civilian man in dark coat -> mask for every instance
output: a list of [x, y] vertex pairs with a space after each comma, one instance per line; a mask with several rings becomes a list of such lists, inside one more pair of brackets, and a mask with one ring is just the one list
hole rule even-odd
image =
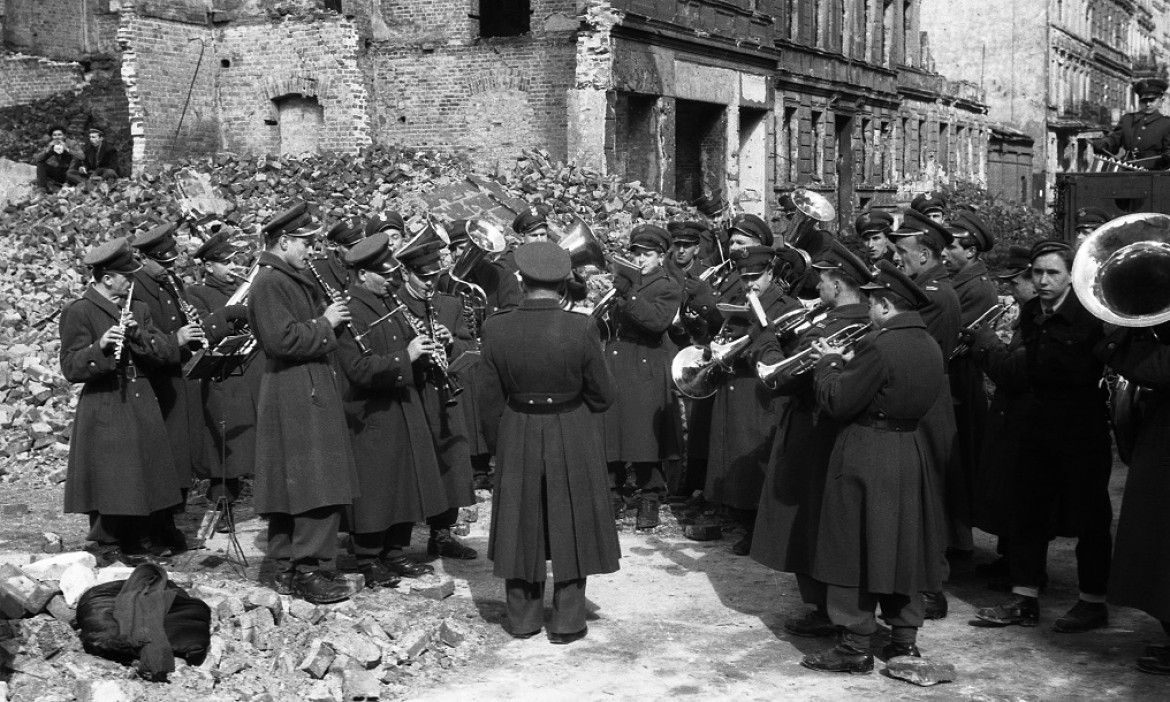
[[[953, 554], [965, 557], [972, 554], [974, 546], [971, 536], [971, 528], [974, 506], [974, 477], [979, 461], [987, 415], [987, 400], [982, 370], [965, 354], [949, 359], [948, 368], [953, 400], [959, 452], [959, 470], [946, 486], [950, 497], [948, 516], [954, 533]], [[998, 292], [980, 256], [994, 246], [994, 238], [981, 218], [969, 211], [961, 211], [946, 225], [954, 237], [943, 253], [943, 260], [960, 303], [960, 322], [962, 329], [971, 326], [979, 317], [998, 304]]]
[[630, 275], [619, 272], [612, 281], [618, 298], [610, 317], [616, 330], [606, 349], [606, 357], [618, 389], [614, 403], [603, 415], [606, 443], [606, 455], [616, 498], [635, 497], [638, 505], [637, 528], [651, 528], [658, 525], [659, 504], [666, 487], [662, 461], [682, 457], [681, 418], [673, 395], [670, 366], [675, 349], [666, 334], [682, 302], [682, 288], [662, 268], [671, 240], [667, 231], [655, 225], [643, 224], [634, 228], [630, 237], [630, 251], [640, 271]]
[[[761, 496], [751, 557], [774, 570], [795, 574], [802, 601], [815, 607], [803, 617], [786, 620], [783, 625], [790, 634], [810, 637], [834, 635], [837, 631], [829, 619], [825, 598], [825, 585], [812, 577], [822, 505], [830, 455], [842, 423], [819, 410], [816, 403], [813, 372], [798, 373], [791, 367], [779, 372], [769, 382], [779, 393], [790, 398], [783, 408]], [[825, 318], [815, 323], [792, 344], [792, 354], [807, 352], [813, 341], [852, 327], [870, 325], [868, 302], [860, 286], [870, 281], [869, 267], [835, 240], [828, 250], [812, 264], [819, 276], [818, 288], [821, 302], [831, 306]], [[786, 358], [778, 340], [760, 355], [759, 362], [770, 366]]]
[[489, 317], [484, 328], [484, 392], [492, 405], [505, 407], [498, 421], [486, 427], [497, 457], [497, 477], [488, 554], [496, 576], [504, 578], [508, 616], [513, 636], [528, 638], [540, 631], [543, 623], [543, 598], [547, 576], [546, 561], [551, 560], [554, 578], [552, 618], [548, 625], [548, 639], [561, 645], [580, 639], [587, 634], [585, 589], [587, 576], [617, 571], [620, 551], [608, 494], [605, 456], [598, 416], [614, 400], [614, 383], [606, 366], [598, 330], [588, 317], [561, 310], [559, 302], [570, 268], [569, 253], [552, 243], [540, 242], [519, 246], [515, 257], [526, 295], [519, 308]]
[[459, 559], [475, 559], [478, 552], [458, 541], [452, 533], [460, 507], [475, 504], [474, 483], [463, 412], [457, 405], [463, 393], [456, 393], [457, 386], [447, 371], [449, 364], [471, 348], [472, 341], [464, 320], [461, 301], [457, 297], [436, 291], [437, 280], [441, 271], [440, 252], [445, 245], [433, 228], [428, 226], [396, 252], [396, 257], [403, 265], [404, 283], [395, 298], [406, 307], [403, 311], [416, 335], [430, 336], [436, 342], [435, 353], [422, 356], [414, 363], [416, 388], [420, 396], [438, 461], [448, 507], [443, 513], [428, 515], [429, 528], [428, 555]]
[[179, 353], [171, 338], [156, 327], [146, 304], [131, 301], [125, 327], [120, 325], [138, 266], [125, 239], [119, 237], [88, 252], [83, 262], [92, 268], [92, 282], [80, 299], [65, 306], [60, 319], [60, 360], [63, 376], [72, 383], [83, 383], [71, 436], [64, 500], [64, 512], [89, 514], [90, 530], [87, 539], [96, 543], [96, 556], [104, 566], [118, 559], [134, 566], [166, 551], [152, 541], [152, 531], [159, 521], [150, 516], [168, 512], [182, 500], [180, 479], [174, 466], [166, 431], [153, 390], [140, 371], [151, 367], [175, 362]]
[[[929, 332], [938, 344], [945, 360], [949, 358], [956, 346], [961, 325], [961, 307], [942, 259], [942, 254], [954, 237], [941, 223], [941, 198], [926, 198], [918, 203], [932, 214], [928, 217], [917, 209], [906, 209], [900, 228], [889, 236], [895, 241], [896, 262], [926, 295], [929, 302], [917, 310]], [[963, 554], [974, 550], [967, 516], [956, 521], [951, 514], [960, 515], [967, 500], [962, 492], [952, 491], [952, 485], [961, 486], [961, 464], [950, 384], [948, 379], [943, 385], [934, 406], [921, 423], [922, 438], [932, 454], [932, 466], [939, 472], [932, 484], [939, 490], [940, 510], [945, 512], [944, 550], [939, 557], [944, 560], [943, 580], [949, 576], [949, 568], [944, 559], [949, 544]], [[927, 619], [944, 618], [949, 610], [945, 594], [941, 591], [926, 594]]]
[[[1031, 269], [1038, 296], [1021, 309], [1021, 330], [1026, 354], [1026, 371], [1035, 400], [1026, 423], [1029, 433], [1018, 462], [1020, 479], [1008, 553], [1012, 596], [996, 606], [979, 609], [976, 616], [989, 624], [1035, 626], [1039, 623], [1038, 596], [1045, 574], [1049, 538], [1054, 535], [1078, 537], [1076, 550], [1080, 600], [1053, 625], [1057, 632], [1078, 633], [1105, 626], [1109, 621], [1105, 603], [1112, 552], [1111, 524], [1112, 512], [1108, 489], [1112, 460], [1105, 390], [1101, 387], [1104, 366], [1092, 351], [1104, 336], [1102, 323], [1086, 310], [1071, 287], [1072, 248], [1064, 242], [1047, 241], [1036, 244], [1031, 251]], [[977, 336], [977, 348], [1000, 342], [985, 334]]]
[[[1142, 610], [1160, 621], [1165, 633], [1170, 634], [1170, 544], [1166, 537], [1170, 532], [1170, 471], [1170, 435], [1166, 430], [1170, 423], [1170, 347], [1165, 344], [1166, 324], [1152, 329], [1118, 328], [1097, 346], [1097, 352], [1112, 369], [1143, 388], [1142, 409], [1136, 420], [1138, 424], [1118, 525], [1108, 593], [1109, 603]], [[1161, 675], [1170, 674], [1170, 644], [1150, 646], [1138, 661], [1138, 670]]]
[[37, 181], [39, 187], [49, 192], [54, 192], [68, 182], [68, 173], [74, 162], [83, 158], [83, 154], [71, 150], [66, 140], [65, 128], [53, 125], [50, 129], [50, 142], [32, 157], [36, 167]]
[[843, 629], [838, 646], [803, 658], [803, 666], [829, 672], [868, 673], [874, 667], [869, 638], [878, 630], [874, 612], [879, 604], [892, 632], [883, 656], [919, 655], [916, 639], [925, 612], [921, 593], [941, 589], [941, 543], [931, 454], [917, 429], [945, 382], [943, 357], [914, 308], [928, 304], [928, 296], [889, 262], [880, 262], [876, 281], [863, 287], [870, 291], [870, 318], [879, 329], [865, 336], [856, 346], [856, 353], [846, 353], [820, 339], [812, 343], [820, 357], [816, 370], [817, 404], [826, 415], [848, 424], [838, 433], [830, 461], [812, 577], [826, 584], [826, 600], [831, 621]]
[[[207, 499], [215, 506], [223, 498], [228, 514], [220, 525], [223, 532], [235, 525], [229, 510], [240, 494], [241, 478], [254, 473], [256, 403], [266, 362], [258, 352], [248, 363], [225, 377], [201, 380], [207, 443], [204, 462], [195, 475], [208, 479]], [[208, 239], [193, 255], [203, 266], [203, 284], [188, 286], [187, 294], [202, 320], [207, 346], [213, 348], [226, 338], [247, 331], [247, 308], [245, 304], [226, 304], [243, 283], [244, 278], [235, 262], [239, 250], [230, 242], [228, 232], [221, 230]]]
[[259, 392], [257, 420], [255, 511], [268, 517], [267, 557], [276, 563], [276, 587], [318, 604], [347, 600], [351, 589], [327, 570], [335, 556], [336, 538], [343, 509], [358, 494], [356, 473], [344, 412], [330, 355], [337, 347], [337, 330], [352, 317], [344, 302], [325, 304], [318, 286], [308, 275], [315, 226], [302, 201], [274, 216], [261, 230], [266, 246], [259, 259], [260, 269], [250, 289], [248, 300], [249, 324], [268, 359]]
[[1168, 86], [1167, 80], [1159, 78], [1149, 78], [1136, 81], [1133, 85], [1133, 90], [1139, 97], [1139, 111], [1123, 115], [1111, 133], [1104, 137], [1090, 142], [1094, 149], [1102, 151], [1113, 158], [1124, 158], [1127, 163], [1150, 170], [1160, 170], [1170, 167], [1170, 117], [1160, 114], [1158, 107]]
[[118, 171], [118, 153], [117, 149], [105, 141], [105, 133], [100, 127], [90, 127], [88, 134], [89, 143], [85, 145], [81, 159], [74, 161], [67, 174], [69, 181], [76, 184], [86, 183], [90, 178], [97, 177], [107, 180], [117, 179], [120, 175]]
[[403, 552], [409, 544], [414, 523], [448, 510], [448, 503], [426, 413], [415, 382], [414, 362], [443, 350], [430, 336], [414, 334], [391, 294], [400, 264], [392, 257], [386, 234], [379, 232], [363, 240], [347, 251], [346, 261], [354, 270], [349, 296], [354, 328], [360, 331], [372, 353], [362, 354], [349, 333], [339, 339], [338, 362], [349, 382], [344, 399], [361, 494], [354, 499], [350, 521], [354, 555], [368, 586], [391, 586], [401, 577], [418, 577], [434, 569], [409, 559]]
[[[183, 483], [184, 497], [195, 476], [207, 474], [204, 415], [201, 381], [185, 379], [182, 368], [195, 351], [207, 343], [201, 320], [188, 316], [184, 285], [174, 270], [179, 251], [174, 236], [176, 225], [168, 222], [140, 232], [130, 243], [142, 256], [143, 266], [135, 275], [135, 298], [147, 304], [160, 331], [171, 335], [181, 354], [176, 361], [151, 370], [148, 377], [160, 405], [168, 434], [176, 468]], [[168, 534], [166, 545], [177, 553], [187, 549], [185, 535], [173, 526], [173, 517], [164, 528]]]

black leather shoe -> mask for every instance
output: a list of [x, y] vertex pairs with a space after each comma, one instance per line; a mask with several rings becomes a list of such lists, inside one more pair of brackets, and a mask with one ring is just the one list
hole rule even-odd
[[493, 490], [493, 481], [491, 476], [487, 474], [476, 474], [474, 478], [474, 490], [485, 490], [489, 492]]
[[924, 619], [942, 619], [946, 617], [948, 613], [948, 601], [944, 591], [936, 592], [924, 592], [923, 595], [925, 606]]
[[129, 567], [134, 567], [145, 564], [152, 564], [166, 567], [172, 565], [173, 561], [169, 551], [156, 552], [150, 551], [128, 553], [124, 551], [119, 551], [112, 555], [116, 556], [116, 560]]
[[312, 571], [310, 572], [297, 572], [292, 579], [292, 595], [305, 600], [313, 604], [327, 604], [339, 602], [349, 599], [351, 592], [348, 583], [333, 580], [321, 571]]
[[365, 581], [366, 587], [373, 589], [379, 587], [396, 587], [400, 581], [400, 576], [388, 568], [382, 563], [377, 560], [372, 563], [360, 565], [358, 569], [360, 574], [364, 577]]
[[742, 538], [730, 547], [730, 551], [735, 555], [742, 556], [746, 556], [750, 554], [753, 536], [753, 531], [748, 531]]
[[432, 530], [428, 545], [428, 555], [463, 560], [469, 560], [477, 558], [477, 551], [459, 542], [451, 532], [451, 528]]
[[587, 626], [576, 632], [562, 633], [548, 632], [547, 636], [549, 641], [554, 644], [570, 644], [585, 637], [589, 631]]
[[430, 565], [416, 562], [402, 554], [394, 556], [381, 558], [381, 564], [392, 573], [401, 577], [410, 578], [417, 578], [434, 572], [434, 567]]
[[1018, 625], [1028, 627], [1038, 626], [1039, 620], [1038, 599], [1017, 594], [1013, 594], [1010, 598], [993, 607], [981, 608], [975, 613], [978, 619], [991, 625], [1000, 626]]
[[[1156, 650], [1152, 655], [1148, 655], [1141, 658], [1137, 661], [1137, 668], [1143, 672], [1159, 675], [1170, 675], [1170, 648], [1164, 646], [1160, 651]], [[1148, 649], [1146, 653], [1151, 653]]]
[[902, 656], [921, 657], [921, 653], [916, 644], [909, 644], [895, 643], [891, 642], [882, 648], [882, 658], [887, 661], [892, 658]]
[[1076, 604], [1064, 615], [1055, 622], [1053, 627], [1054, 631], [1061, 633], [1081, 633], [1106, 626], [1109, 620], [1107, 606], [1103, 603], [1090, 603], [1079, 599]]
[[180, 554], [189, 550], [189, 546], [185, 534], [177, 528], [172, 527], [163, 531], [159, 539], [155, 543], [161, 548], [168, 549], [172, 555]]
[[639, 498], [637, 507], [636, 524], [636, 529], [649, 529], [654, 528], [660, 525], [659, 510], [659, 502], [656, 498], [646, 497], [644, 496]]
[[516, 639], [529, 639], [540, 633], [542, 629], [538, 629], [532, 632], [520, 633], [512, 633], [511, 636]]
[[271, 587], [277, 594], [284, 595], [292, 595], [294, 573], [291, 572], [275, 573], [271, 582]]
[[822, 651], [805, 656], [801, 662], [802, 666], [815, 670], [826, 672], [838, 672], [856, 674], [872, 674], [874, 663], [873, 655], [868, 652], [863, 652], [842, 644]]
[[831, 622], [826, 614], [818, 610], [812, 610], [800, 618], [787, 619], [784, 623], [784, 628], [787, 632], [797, 636], [813, 638], [836, 636], [839, 629]]
[[1144, 657], [1154, 657], [1165, 656], [1170, 657], [1170, 645], [1166, 644], [1158, 644], [1154, 645], [1148, 645], [1145, 649]]

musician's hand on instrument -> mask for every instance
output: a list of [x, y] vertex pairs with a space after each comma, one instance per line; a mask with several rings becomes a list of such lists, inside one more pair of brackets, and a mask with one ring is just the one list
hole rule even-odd
[[841, 347], [831, 343], [823, 338], [817, 338], [812, 341], [810, 347], [810, 355], [813, 361], [817, 362], [826, 355], [840, 355], [847, 361], [852, 358], [852, 351], [843, 352]]
[[205, 335], [203, 329], [198, 324], [189, 324], [180, 328], [177, 332], [177, 339], [180, 346], [184, 346], [196, 340], [201, 343], [205, 341]]
[[228, 305], [224, 309], [226, 318], [230, 321], [247, 320], [247, 306], [242, 304]]
[[435, 353], [437, 349], [437, 345], [430, 337], [420, 335], [413, 338], [409, 343], [407, 349], [410, 360], [414, 362], [425, 356], [429, 356]]
[[129, 340], [136, 340], [140, 338], [140, 328], [137, 320], [133, 319], [129, 319], [125, 326], [125, 338]]
[[105, 350], [113, 350], [119, 342], [124, 340], [124, 334], [122, 329], [116, 324], [105, 331], [99, 341], [99, 346]]
[[633, 286], [633, 282], [628, 277], [621, 275], [615, 275], [613, 279], [613, 286], [619, 296], [624, 297], [629, 293]]
[[443, 325], [436, 324], [434, 327], [434, 333], [437, 341], [444, 346], [444, 347], [453, 343], [454, 337], [450, 330]]
[[337, 301], [330, 304], [326, 309], [324, 313], [325, 318], [334, 329], [351, 320], [351, 312], [344, 301]]

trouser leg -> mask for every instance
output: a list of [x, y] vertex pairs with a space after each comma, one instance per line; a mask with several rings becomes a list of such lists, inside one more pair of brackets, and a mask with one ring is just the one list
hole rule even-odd
[[409, 547], [413, 531], [413, 522], [404, 522], [393, 525], [386, 530], [384, 540], [384, 555], [394, 554], [399, 553]]
[[826, 585], [805, 574], [797, 573], [796, 578], [802, 601], [815, 607], [822, 612], [826, 610]]
[[1019, 496], [1013, 509], [1008, 549], [1009, 579], [1014, 588], [1040, 589], [1044, 579], [1049, 539], [1048, 519], [1051, 511], [1052, 487], [1043, 485], [1041, 473], [1031, 473], [1038, 467], [1024, 467], [1028, 464], [1021, 460], [1019, 464], [1027, 473], [1021, 477]]
[[543, 625], [543, 604], [544, 582], [531, 582], [519, 579], [505, 579], [506, 610], [512, 633], [516, 635], [529, 634], [540, 630]]
[[891, 639], [894, 643], [903, 644], [912, 644], [916, 643], [918, 629], [922, 626], [925, 614], [925, 605], [921, 593], [916, 593], [912, 595], [894, 594], [882, 594], [878, 599], [881, 608], [882, 618], [892, 628]]
[[444, 529], [448, 529], [455, 525], [458, 520], [459, 511], [459, 507], [453, 507], [445, 511], [436, 515], [427, 518], [426, 523], [430, 526], [432, 531]]
[[585, 596], [586, 578], [554, 582], [552, 609], [552, 617], [548, 627], [549, 633], [567, 634], [579, 632], [586, 627], [586, 600]]
[[635, 485], [639, 495], [660, 498], [666, 489], [666, 482], [661, 462], [636, 462], [631, 464]]
[[491, 454], [484, 453], [471, 456], [471, 460], [474, 476], [479, 477], [485, 477], [491, 475]]
[[328, 506], [318, 508], [294, 515], [290, 555], [293, 566], [300, 572], [310, 572], [329, 566], [336, 556], [337, 538], [342, 512], [341, 506]]
[[358, 566], [360, 567], [373, 565], [383, 553], [386, 546], [389, 529], [384, 531], [360, 533], [351, 533], [352, 550]]
[[281, 513], [272, 513], [267, 515], [267, 538], [266, 555], [273, 563], [273, 571], [278, 574], [292, 572], [292, 563], [291, 558], [292, 550], [291, 546], [294, 529], [294, 519], [292, 515]]
[[1106, 525], [1103, 529], [1096, 530], [1079, 538], [1076, 546], [1077, 568], [1080, 591], [1084, 594], [1102, 596], [1106, 594], [1112, 554], [1112, 541], [1110, 528]]
[[843, 642], [860, 651], [865, 652], [869, 651], [870, 637], [878, 630], [875, 613], [879, 598], [856, 587], [847, 587], [830, 584], [826, 586], [826, 599], [829, 616], [833, 624], [844, 628]]
[[142, 516], [101, 514], [95, 511], [88, 514], [90, 527], [87, 540], [96, 542], [101, 549], [118, 547], [129, 553], [136, 553], [145, 550], [144, 540], [148, 532], [148, 518]]

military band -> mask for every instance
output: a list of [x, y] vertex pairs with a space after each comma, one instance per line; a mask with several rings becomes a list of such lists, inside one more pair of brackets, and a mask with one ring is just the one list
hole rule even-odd
[[[164, 562], [188, 546], [173, 520], [195, 478], [208, 480], [208, 499], [230, 513], [250, 475], [256, 512], [267, 521], [265, 581], [279, 592], [320, 604], [343, 601], [365, 587], [392, 587], [436, 570], [410, 549], [414, 527], [427, 524], [426, 559], [471, 560], [479, 553], [454, 534], [460, 508], [476, 504], [476, 489], [492, 491], [492, 518], [486, 553], [503, 584], [510, 634], [568, 644], [586, 636], [586, 579], [619, 569], [618, 527], [633, 506], [637, 533], [657, 530], [668, 489], [664, 462], [687, 458], [679, 492], [740, 521], [746, 534], [732, 550], [794, 577], [806, 610], [785, 614], [784, 630], [799, 637], [839, 637], [835, 646], [803, 658], [804, 666], [826, 672], [870, 673], [878, 607], [893, 633], [881, 657], [916, 656], [923, 620], [947, 616], [948, 560], [973, 554], [973, 526], [998, 538], [999, 561], [978, 567], [1011, 595], [975, 615], [986, 626], [1038, 626], [1050, 538], [1076, 537], [1079, 599], [1053, 627], [1064, 634], [1090, 631], [1108, 624], [1107, 602], [1143, 609], [1170, 630], [1170, 557], [1165, 550], [1165, 401], [1170, 375], [1164, 325], [1108, 327], [1074, 282], [1074, 259], [1095, 253], [1108, 215], [1090, 209], [1077, 213], [1079, 250], [1061, 241], [1009, 247], [998, 270], [984, 263], [997, 235], [983, 216], [926, 193], [898, 215], [873, 209], [854, 220], [861, 257], [824, 229], [815, 194], [793, 193], [783, 233], [753, 214], [641, 224], [614, 234], [626, 252], [581, 258], [579, 252], [602, 249], [587, 226], [551, 244], [549, 214], [536, 206], [514, 216], [510, 250], [498, 223], [385, 213], [321, 226], [304, 202], [293, 203], [262, 224], [262, 250], [250, 271], [230, 228], [194, 242], [200, 283], [187, 286], [177, 272], [179, 223], [161, 223], [87, 253], [91, 283], [61, 314], [61, 365], [66, 379], [82, 384], [66, 480], [65, 510], [89, 515], [89, 537], [102, 562]], [[1108, 488], [1111, 460], [1105, 364], [1144, 389], [1138, 426], [1124, 455], [1132, 465], [1114, 550]], [[993, 279], [1003, 285], [1020, 309], [1005, 344], [994, 322], [1006, 307]], [[1150, 673], [1170, 674], [1170, 648], [1152, 647], [1137, 665]], [[344, 532], [361, 580], [339, 575], [338, 533]], [[545, 622], [543, 602], [551, 578], [552, 618]], [[237, 361], [203, 372], [222, 352]]]

